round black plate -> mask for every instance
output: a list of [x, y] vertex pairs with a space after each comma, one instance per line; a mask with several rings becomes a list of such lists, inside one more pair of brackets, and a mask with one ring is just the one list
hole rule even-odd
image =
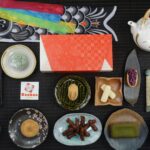
[[[48, 134], [48, 124], [47, 120], [43, 114], [37, 110], [32, 108], [24, 108], [15, 113], [11, 119], [9, 123], [9, 125], [8, 129], [9, 135], [12, 141], [18, 146], [22, 148], [24, 148], [29, 149], [34, 148], [38, 146], [45, 141], [46, 138]], [[22, 135], [20, 131], [20, 127], [22, 122], [28, 119], [32, 119], [36, 121], [37, 121], [40, 126], [40, 130], [39, 135], [33, 138], [27, 138]]]

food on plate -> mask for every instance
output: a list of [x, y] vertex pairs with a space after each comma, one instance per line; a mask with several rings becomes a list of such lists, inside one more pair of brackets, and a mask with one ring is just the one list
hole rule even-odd
[[69, 146], [83, 146], [92, 144], [96, 142], [100, 137], [102, 133], [102, 126], [101, 121], [97, 117], [90, 114], [84, 113], [70, 113], [63, 116], [59, 119], [56, 122], [54, 126], [53, 132], [55, 139], [60, 143]]
[[81, 109], [86, 106], [89, 101], [91, 97], [91, 91], [90, 86], [86, 80], [86, 79], [83, 78], [79, 76], [74, 75], [70, 75], [65, 77], [64, 77], [57, 82], [55, 89], [55, 95], [57, 103], [64, 108], [72, 111]]
[[32, 108], [24, 108], [22, 109], [17, 111], [11, 118], [9, 122], [8, 131], [10, 138], [14, 144], [15, 144], [19, 147], [25, 149], [32, 149], [37, 147], [44, 142], [48, 134], [48, 123], [46, 118], [39, 110]]
[[136, 87], [138, 83], [138, 73], [136, 69], [130, 69], [128, 70], [127, 71], [127, 82], [128, 86], [132, 87]]
[[68, 90], [68, 97], [71, 101], [75, 101], [77, 99], [78, 95], [78, 86], [74, 83], [73, 83], [69, 85]]
[[103, 93], [101, 97], [101, 101], [105, 103], [106, 102], [107, 102], [109, 97], [112, 99], [114, 99], [116, 96], [115, 92], [112, 91], [111, 86], [104, 84], [101, 86], [101, 88], [103, 91]]
[[94, 132], [98, 131], [98, 129], [95, 124], [96, 124], [96, 120], [95, 119], [93, 120], [88, 120], [87, 124], [85, 121], [85, 117], [83, 115], [82, 117], [81, 115], [80, 120], [77, 118], [75, 118], [75, 122], [73, 121], [69, 118], [65, 121], [68, 123], [68, 129], [66, 130], [62, 133], [64, 137], [65, 136], [69, 139], [73, 138], [75, 136], [79, 135], [81, 140], [84, 141], [86, 137], [90, 137], [90, 133], [88, 131], [89, 128], [91, 127], [93, 131], [96, 131]]
[[95, 106], [104, 106], [108, 105], [117, 106], [122, 106], [123, 102], [122, 87], [122, 78], [118, 77], [109, 78], [107, 77], [96, 77], [95, 80], [96, 78], [95, 87]]
[[38, 135], [39, 133], [40, 127], [39, 129], [39, 124], [35, 121], [32, 119], [28, 119], [24, 121], [23, 122], [21, 125], [21, 131], [22, 135], [28, 138], [32, 138]]
[[119, 123], [111, 124], [110, 127], [110, 137], [113, 138], [135, 138], [139, 137], [140, 133], [140, 127], [138, 123], [136, 122], [124, 122], [126, 123], [121, 122]]
[[124, 72], [124, 87], [123, 89], [124, 93], [124, 97], [127, 102], [131, 105], [133, 106], [137, 103], [139, 96], [140, 92], [141, 80], [141, 70], [139, 62], [137, 53], [135, 49], [131, 51], [128, 56], [126, 60], [126, 62]]
[[106, 122], [104, 130], [104, 134], [107, 141], [113, 149], [118, 150], [134, 150], [141, 149], [141, 147], [144, 143], [147, 138], [149, 130], [147, 125], [142, 116], [136, 112], [126, 108], [125, 109], [121, 109], [117, 111], [112, 113]]

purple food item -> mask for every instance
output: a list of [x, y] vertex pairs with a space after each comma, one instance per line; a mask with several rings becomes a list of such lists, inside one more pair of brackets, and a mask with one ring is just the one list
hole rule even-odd
[[138, 82], [138, 73], [136, 69], [131, 68], [131, 70], [130, 68], [127, 72], [127, 82], [128, 86], [132, 87], [136, 87]]

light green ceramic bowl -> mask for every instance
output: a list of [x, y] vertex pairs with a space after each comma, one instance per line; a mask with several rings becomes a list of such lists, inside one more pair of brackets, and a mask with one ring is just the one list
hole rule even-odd
[[[99, 119], [93, 115], [85, 113], [73, 113], [65, 115], [58, 120], [57, 121], [55, 124], [53, 131], [54, 136], [57, 141], [62, 144], [69, 146], [83, 146], [92, 144], [96, 142], [100, 137], [102, 133], [102, 125]], [[64, 136], [61, 134], [68, 128], [68, 124], [66, 122], [67, 118], [70, 118], [71, 120], [75, 120], [75, 118], [80, 118], [81, 116], [85, 116], [85, 120], [87, 123], [89, 119], [90, 120], [96, 119], [96, 127], [98, 128], [98, 132], [97, 130], [96, 132], [91, 129], [93, 128], [89, 128], [88, 131], [90, 133], [90, 137], [86, 137], [84, 141], [81, 141], [80, 137], [78, 136], [73, 137], [72, 139], [68, 139]]]

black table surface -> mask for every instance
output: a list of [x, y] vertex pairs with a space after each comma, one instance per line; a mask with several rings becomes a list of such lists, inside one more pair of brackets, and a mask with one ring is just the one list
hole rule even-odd
[[[128, 20], [132, 20], [136, 21], [143, 16], [145, 12], [150, 6], [150, 1], [142, 0], [136, 1], [138, 0], [95, 0], [62, 0], [61, 3], [69, 5], [82, 5], [105, 6], [111, 6], [115, 5], [119, 7], [116, 15], [110, 23], [116, 32], [118, 36], [120, 42], [113, 42], [114, 60], [114, 71], [109, 73], [54, 73], [44, 74], [39, 71], [39, 61], [36, 70], [33, 75], [28, 78], [24, 80], [15, 80], [8, 77], [4, 75], [3, 79], [4, 79], [3, 105], [0, 109], [0, 123], [3, 129], [0, 135], [0, 150], [15, 150], [20, 149], [13, 144], [8, 135], [8, 122], [11, 117], [18, 109], [26, 107], [32, 107], [36, 108], [45, 114], [49, 122], [49, 135], [45, 142], [36, 149], [39, 150], [49, 150], [47, 149], [56, 150], [78, 150], [82, 149], [89, 150], [109, 150], [113, 149], [108, 145], [103, 133], [99, 140], [95, 143], [89, 146], [81, 147], [69, 147], [62, 145], [55, 140], [53, 136], [53, 126], [57, 119], [66, 114], [71, 112], [60, 107], [56, 102], [54, 95], [54, 88], [58, 80], [62, 77], [66, 75], [75, 74], [85, 77], [89, 83], [91, 87], [92, 91], [92, 97], [90, 103], [86, 107], [81, 110], [76, 112], [84, 112], [92, 114], [98, 117], [102, 122], [103, 128], [107, 119], [111, 113], [121, 108], [129, 108], [136, 111], [143, 116], [149, 127], [150, 124], [150, 113], [145, 113], [145, 104], [146, 100], [145, 91], [145, 74], [144, 76], [145, 69], [150, 68], [150, 53], [145, 52], [140, 50], [134, 43], [132, 37], [130, 33], [130, 29], [127, 23]], [[123, 107], [114, 107], [110, 106], [102, 107], [95, 107], [94, 104], [95, 80], [95, 76], [116, 77], [121, 77], [123, 76], [125, 61], [128, 54], [133, 48], [137, 49], [139, 60], [141, 65], [142, 77], [142, 85], [139, 99], [137, 104], [133, 107], [128, 104], [125, 101]], [[40, 101], [21, 101], [19, 96], [20, 92], [20, 85], [21, 81], [40, 81]], [[39, 60], [39, 43], [23, 43], [31, 48], [35, 53], [37, 57], [37, 60]], [[146, 141], [141, 150], [150, 150], [150, 137], [149, 135]], [[14, 43], [0, 43], [0, 54], [8, 47]], [[51, 2], [46, 0], [43, 2]], [[52, 2], [56, 2], [55, 0], [50, 1]], [[60, 2], [59, 0], [56, 1]]]

